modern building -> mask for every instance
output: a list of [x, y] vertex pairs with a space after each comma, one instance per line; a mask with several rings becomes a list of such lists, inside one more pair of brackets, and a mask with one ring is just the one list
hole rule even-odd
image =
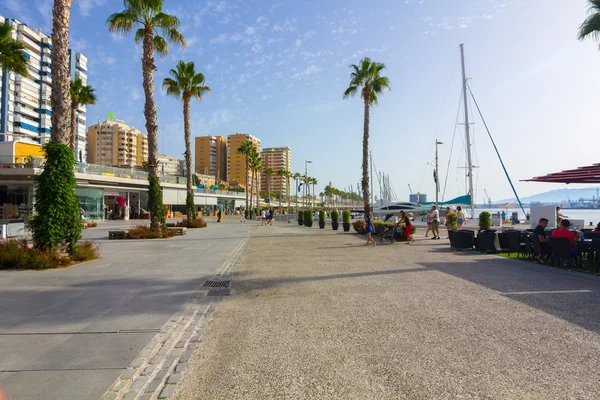
[[[228, 152], [227, 155], [227, 180], [230, 184], [234, 180], [244, 187], [246, 183], [246, 160], [245, 156], [236, 150], [247, 140], [251, 141], [254, 145], [256, 149], [260, 151], [260, 140], [252, 135], [237, 133], [228, 136], [227, 141]], [[251, 187], [260, 187], [260, 174], [258, 178], [258, 182], [250, 182], [251, 176], [250, 172], [249, 181]]]
[[220, 181], [227, 181], [227, 156], [228, 142], [226, 138], [221, 136], [204, 136], [195, 138], [195, 163], [194, 168], [196, 173], [216, 176]]
[[89, 126], [87, 133], [87, 148], [88, 162], [92, 164], [111, 166], [142, 166], [144, 162], [148, 162], [148, 142], [147, 135], [143, 134], [138, 130], [122, 121], [108, 119], [103, 122], [98, 121], [96, 125]]
[[[40, 31], [31, 29], [26, 25], [14, 19], [7, 19], [14, 27], [12, 34], [14, 39], [23, 44], [26, 48], [24, 52], [29, 61], [27, 68], [29, 76], [21, 76], [5, 71], [0, 71], [0, 141], [11, 141], [20, 139], [31, 140], [43, 144], [50, 140], [51, 126], [51, 102], [52, 78], [50, 70], [52, 49], [51, 38]], [[80, 106], [77, 112], [77, 130], [78, 136], [76, 146], [77, 158], [86, 162], [86, 139], [85, 135], [86, 115], [85, 106]], [[80, 77], [86, 84], [87, 80], [87, 58], [81, 54], [70, 50], [70, 69], [72, 78]], [[0, 15], [0, 23], [4, 23], [6, 19]]]
[[[261, 190], [267, 190], [269, 187], [271, 192], [281, 194], [285, 196], [288, 194], [287, 179], [277, 174], [279, 170], [291, 171], [292, 165], [291, 152], [291, 148], [287, 146], [282, 147], [264, 148], [261, 153], [263, 167], [263, 172], [261, 176], [262, 186]], [[264, 169], [271, 168], [274, 173], [268, 178], [264, 173]], [[268, 179], [269, 183], [267, 186], [267, 180]]]
[[181, 165], [181, 160], [176, 157], [166, 155], [162, 155], [158, 154], [159, 172], [163, 175], [177, 175], [182, 176]]

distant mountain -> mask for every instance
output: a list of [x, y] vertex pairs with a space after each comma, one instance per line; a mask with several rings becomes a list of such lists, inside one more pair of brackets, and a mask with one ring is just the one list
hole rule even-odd
[[[595, 187], [588, 189], [558, 189], [549, 191], [531, 196], [520, 198], [523, 203], [539, 202], [544, 203], [554, 203], [559, 204], [565, 202], [578, 202], [581, 198], [586, 199], [598, 198], [598, 193]], [[505, 199], [494, 202], [494, 204], [516, 203], [516, 198], [511, 198], [509, 199]]]

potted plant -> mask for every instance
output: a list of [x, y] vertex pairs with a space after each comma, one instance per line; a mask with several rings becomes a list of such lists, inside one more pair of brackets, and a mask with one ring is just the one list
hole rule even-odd
[[298, 211], [298, 225], [302, 226], [303, 224], [304, 226], [304, 212], [302, 211]]
[[337, 210], [333, 210], [331, 213], [332, 227], [333, 230], [338, 230], [339, 224], [339, 213]]
[[342, 214], [343, 218], [343, 228], [344, 232], [349, 232], [350, 230], [350, 222], [351, 216], [349, 211], [348, 210], [344, 210]]
[[452, 212], [446, 216], [446, 222], [448, 229], [448, 235], [451, 242], [452, 240], [452, 236], [454, 232], [454, 231], [458, 230], [458, 214], [454, 212]]
[[487, 211], [484, 211], [480, 213], [479, 218], [479, 230], [482, 231], [486, 231], [490, 230], [492, 226], [492, 222], [491, 213]]
[[305, 226], [310, 227], [312, 227], [313, 223], [313, 214], [312, 210], [306, 210], [305, 213]]
[[324, 229], [325, 227], [325, 212], [324, 210], [320, 210], [319, 213], [319, 227], [320, 229]]

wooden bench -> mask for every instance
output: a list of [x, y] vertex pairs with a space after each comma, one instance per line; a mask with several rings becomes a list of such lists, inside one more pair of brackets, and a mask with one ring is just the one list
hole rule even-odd
[[166, 222], [166, 226], [169, 228], [176, 227], [177, 222]]
[[117, 230], [113, 231], [109, 231], [109, 239], [126, 239], [128, 235], [128, 230]]
[[169, 227], [166, 229], [176, 231], [178, 235], [185, 235], [187, 231], [187, 228], [185, 227]]

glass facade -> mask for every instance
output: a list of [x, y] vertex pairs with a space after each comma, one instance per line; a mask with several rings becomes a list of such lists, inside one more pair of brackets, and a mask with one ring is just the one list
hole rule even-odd
[[0, 185], [0, 219], [10, 220], [15, 219], [19, 220], [26, 219], [30, 212], [32, 205], [33, 190], [32, 186], [22, 185]]
[[84, 217], [88, 220], [103, 220], [104, 194], [104, 189], [86, 188], [76, 188], [75, 191], [78, 197], [80, 202], [80, 206], [85, 212]]

